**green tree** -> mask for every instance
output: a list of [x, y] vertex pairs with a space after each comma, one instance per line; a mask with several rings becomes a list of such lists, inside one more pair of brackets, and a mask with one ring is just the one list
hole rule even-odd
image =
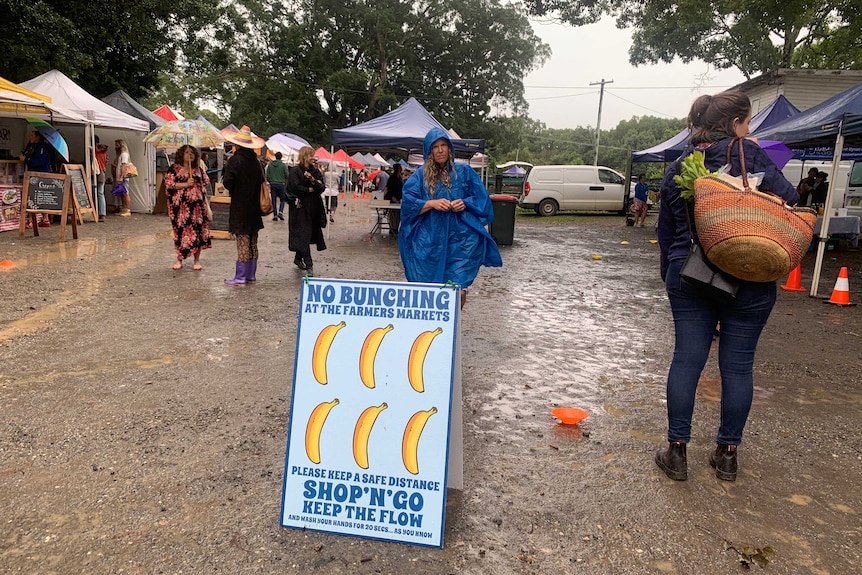
[[[525, 110], [522, 76], [549, 57], [549, 49], [533, 33], [525, 16], [513, 7], [494, 0], [452, 0], [416, 2], [397, 0], [299, 0], [289, 4], [267, 3], [261, 0], [238, 0], [234, 3], [243, 21], [234, 25], [246, 38], [224, 54], [220, 65], [188, 71], [177, 83], [189, 99], [218, 103], [220, 116], [247, 123], [261, 135], [287, 130], [319, 143], [327, 143], [331, 129], [351, 125], [387, 113], [414, 95], [445, 125], [472, 136], [490, 115], [490, 100], [515, 111]], [[167, 85], [159, 95], [168, 96], [175, 88]], [[205, 53], [213, 48], [202, 47], [196, 52]]]
[[170, 70], [192, 38], [218, 17], [217, 6], [204, 0], [137, 0], [133, 2], [98, 2], [78, 0], [1, 0], [0, 11], [7, 16], [0, 21], [0, 50], [4, 54], [0, 64], [0, 75], [14, 82], [22, 82], [52, 69], [61, 70], [95, 95], [103, 96], [121, 87], [134, 97], [140, 96], [159, 84], [159, 72]]
[[858, 68], [860, 64], [858, 45], [854, 42], [854, 50], [840, 52], [833, 50], [829, 59], [818, 59], [816, 55], [825, 38], [836, 36], [849, 40], [858, 35], [862, 2], [857, 0], [729, 0], [714, 2], [690, 0], [524, 0], [530, 12], [536, 15], [555, 15], [563, 21], [579, 26], [595, 22], [605, 15], [615, 17], [618, 27], [634, 27], [633, 44], [630, 50], [630, 62], [634, 65], [671, 61], [678, 56], [685, 63], [699, 58], [721, 69], [736, 67], [748, 78], [758, 73], [795, 65], [817, 64], [823, 60], [838, 68]]
[[[549, 129], [544, 124], [521, 116], [494, 119], [487, 124], [491, 126], [486, 142], [492, 165], [514, 160], [519, 160], [537, 164], [584, 164], [593, 162], [594, 155], [595, 131], [590, 127], [579, 127], [575, 129]], [[646, 116], [622, 121], [615, 128], [602, 131], [598, 164], [610, 167], [624, 174], [632, 152], [648, 148], [669, 139], [685, 127], [686, 119], [668, 119]], [[635, 170], [646, 173], [650, 179], [660, 178], [666, 166], [659, 164], [639, 164]]]

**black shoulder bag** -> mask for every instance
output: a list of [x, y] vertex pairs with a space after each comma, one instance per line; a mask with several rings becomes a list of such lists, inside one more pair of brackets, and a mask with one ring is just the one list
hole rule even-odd
[[680, 277], [688, 284], [699, 287], [711, 295], [725, 299], [735, 299], [739, 289], [740, 280], [718, 269], [708, 260], [700, 245], [695, 240], [687, 204], [685, 208], [690, 235], [690, 251], [680, 271]]

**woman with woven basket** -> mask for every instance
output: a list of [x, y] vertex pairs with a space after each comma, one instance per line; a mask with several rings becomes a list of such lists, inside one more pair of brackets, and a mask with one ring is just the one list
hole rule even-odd
[[[697, 230], [691, 232], [693, 221], [693, 204], [679, 195], [681, 191], [674, 178], [680, 170], [679, 160], [669, 167], [662, 182], [658, 232], [658, 239], [661, 250], [661, 277], [665, 282], [675, 326], [675, 348], [667, 380], [668, 446], [656, 452], [655, 462], [672, 480], [687, 480], [687, 461], [686, 446], [691, 438], [691, 427], [697, 384], [708, 357], [714, 335], [720, 323], [719, 354], [721, 389], [720, 424], [717, 435], [717, 446], [709, 459], [719, 480], [734, 481], [737, 475], [737, 452], [750, 409], [753, 395], [753, 362], [758, 340], [776, 300], [776, 282], [759, 282], [739, 280], [736, 298], [722, 297], [681, 279], [680, 271], [691, 250], [692, 239], [697, 242]], [[748, 136], [752, 105], [747, 96], [738, 92], [727, 91], [713, 96], [705, 95], [695, 100], [689, 114], [690, 144], [681, 159], [696, 150], [703, 151], [705, 168], [714, 172], [729, 162], [731, 176], [741, 176], [743, 162], [749, 173], [763, 173], [757, 188], [770, 191], [791, 205], [798, 201], [797, 191], [754, 140], [743, 139], [741, 147], [737, 138]], [[744, 150], [744, 160], [740, 160], [740, 149]]]

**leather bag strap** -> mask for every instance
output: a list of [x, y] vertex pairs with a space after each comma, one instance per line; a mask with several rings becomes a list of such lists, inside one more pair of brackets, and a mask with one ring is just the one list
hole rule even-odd
[[733, 146], [738, 142], [739, 150], [739, 155], [741, 170], [741, 177], [743, 184], [743, 188], [747, 191], [751, 189], [747, 177], [747, 169], [744, 151], [744, 138], [737, 137], [732, 140], [728, 146], [726, 152], [726, 164], [731, 165], [731, 155]]

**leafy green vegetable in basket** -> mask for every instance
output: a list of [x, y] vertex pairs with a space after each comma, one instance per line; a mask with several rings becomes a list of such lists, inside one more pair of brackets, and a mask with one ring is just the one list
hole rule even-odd
[[693, 200], [694, 196], [694, 182], [699, 178], [705, 176], [714, 176], [717, 174], [707, 170], [704, 161], [704, 153], [700, 151], [695, 151], [682, 160], [678, 174], [673, 178], [675, 182], [681, 190], [680, 195], [684, 200]]

